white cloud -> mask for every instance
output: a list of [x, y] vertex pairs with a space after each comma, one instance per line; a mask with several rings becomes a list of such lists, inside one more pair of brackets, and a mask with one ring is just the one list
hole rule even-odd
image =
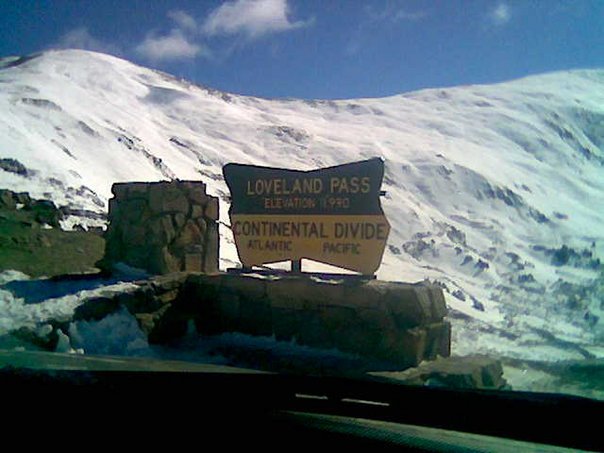
[[507, 24], [511, 19], [511, 12], [509, 6], [505, 3], [501, 1], [490, 14], [490, 18], [492, 22], [496, 25], [501, 26]]
[[417, 21], [426, 18], [429, 14], [425, 11], [421, 11], [411, 12], [401, 9], [396, 12], [392, 18], [393, 21], [397, 22], [402, 20], [411, 21]]
[[383, 7], [377, 8], [373, 5], [369, 4], [364, 6], [363, 10], [364, 14], [361, 19], [356, 29], [352, 33], [348, 43], [344, 49], [345, 56], [355, 56], [363, 49], [366, 40], [379, 29], [386, 27], [398, 27], [403, 22], [417, 22], [426, 19], [431, 13], [427, 10], [422, 10], [412, 11], [399, 7], [399, 5], [394, 3], [388, 3]]
[[192, 32], [196, 31], [198, 27], [196, 20], [192, 16], [185, 12], [181, 10], [174, 10], [167, 13], [168, 17], [174, 21], [181, 29]]
[[142, 56], [152, 61], [170, 61], [188, 59], [192, 59], [201, 55], [209, 56], [208, 50], [200, 45], [189, 41], [180, 30], [174, 29], [167, 35], [160, 36], [148, 35], [143, 42], [136, 46], [135, 51]]
[[365, 5], [366, 20], [369, 24], [373, 24], [384, 21], [394, 23], [402, 21], [417, 21], [425, 18], [429, 15], [427, 11], [423, 10], [414, 11], [410, 11], [402, 8], [398, 8], [397, 5], [391, 4], [387, 4], [384, 8], [378, 9], [371, 5]]
[[220, 35], [226, 35], [243, 34], [253, 38], [268, 34], [286, 31], [306, 26], [309, 22], [300, 21], [292, 22], [288, 16], [289, 8], [286, 0], [232, 0], [224, 3], [211, 12], [203, 24], [202, 31], [209, 36]]
[[106, 53], [110, 53], [116, 55], [122, 54], [116, 45], [102, 41], [92, 36], [86, 27], [78, 27], [66, 33], [55, 43], [50, 46], [51, 48], [70, 49], [80, 49]]

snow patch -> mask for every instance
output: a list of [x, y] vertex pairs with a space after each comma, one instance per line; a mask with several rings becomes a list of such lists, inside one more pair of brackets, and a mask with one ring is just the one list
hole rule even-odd
[[[7, 289], [7, 284], [26, 280], [23, 274], [18, 275], [13, 271], [5, 271], [0, 276], [0, 280], [5, 282], [0, 287], [0, 335], [4, 335], [21, 327], [27, 327], [34, 328], [51, 320], [68, 320], [73, 314], [74, 310], [88, 298], [114, 294], [118, 292], [132, 290], [137, 287], [133, 283], [123, 282], [105, 285], [92, 289], [80, 290], [82, 283], [78, 281], [63, 283], [59, 291], [67, 294], [61, 297], [48, 298], [49, 286], [45, 284], [36, 286], [32, 285], [30, 290], [23, 292], [21, 297], [15, 295], [13, 291]], [[32, 283], [40, 282], [38, 281], [27, 280]]]

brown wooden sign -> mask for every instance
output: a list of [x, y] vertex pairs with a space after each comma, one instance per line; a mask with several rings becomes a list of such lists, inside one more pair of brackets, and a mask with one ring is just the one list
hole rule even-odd
[[310, 259], [369, 275], [375, 273], [381, 262], [390, 228], [382, 210], [379, 199], [384, 170], [383, 160], [377, 158], [369, 160], [311, 171], [300, 171], [236, 164], [228, 164], [223, 167], [224, 176], [231, 193], [230, 221], [240, 260], [247, 267], [288, 260]]

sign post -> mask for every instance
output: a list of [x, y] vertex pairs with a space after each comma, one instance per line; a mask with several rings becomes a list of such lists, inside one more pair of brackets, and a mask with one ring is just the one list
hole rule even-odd
[[237, 164], [228, 164], [223, 167], [224, 176], [231, 193], [230, 221], [240, 260], [246, 268], [281, 261], [292, 260], [292, 271], [300, 272], [300, 260], [304, 258], [340, 267], [367, 275], [373, 275], [380, 265], [390, 228], [382, 210], [379, 198], [384, 171], [383, 161], [378, 158], [311, 171], [301, 171]]

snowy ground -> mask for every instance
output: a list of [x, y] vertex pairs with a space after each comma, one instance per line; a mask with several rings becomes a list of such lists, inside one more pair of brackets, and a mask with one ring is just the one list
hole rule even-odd
[[[454, 328], [454, 353], [484, 352], [520, 359], [549, 360], [586, 359], [604, 356], [604, 270], [599, 260], [604, 258], [604, 70], [581, 70], [541, 75], [501, 84], [425, 90], [386, 98], [329, 101], [271, 100], [232, 95], [203, 87], [102, 54], [80, 51], [52, 51], [28, 60], [7, 59], [0, 61], [0, 158], [15, 158], [27, 168], [26, 176], [0, 170], [0, 187], [29, 192], [35, 197], [48, 197], [73, 209], [106, 212], [112, 182], [137, 180], [202, 179], [221, 201], [221, 268], [237, 265], [238, 261], [229, 227], [227, 194], [220, 168], [229, 161], [309, 170], [378, 156], [385, 160], [383, 208], [393, 229], [378, 277], [387, 280], [415, 281], [429, 279], [444, 286]], [[33, 319], [54, 305], [72, 309], [74, 295], [35, 308], [4, 300], [0, 316], [5, 324]], [[93, 225], [103, 221], [83, 217], [80, 222]], [[72, 218], [66, 228], [79, 220]]]
[[[136, 357], [152, 360], [172, 360], [233, 366], [271, 371], [358, 376], [364, 372], [379, 370], [382, 364], [369, 361], [360, 357], [335, 350], [322, 350], [299, 345], [293, 342], [279, 342], [273, 337], [257, 337], [236, 333], [229, 333], [211, 337], [197, 336], [192, 325], [187, 337], [169, 346], [150, 345], [134, 317], [124, 309], [97, 321], [85, 321], [71, 322], [60, 337], [55, 351], [65, 353]], [[604, 400], [604, 389], [598, 376], [604, 368], [604, 360], [589, 361], [591, 368], [582, 373], [570, 373], [568, 369], [582, 363], [572, 351], [567, 351], [570, 343], [558, 348], [544, 343], [540, 337], [536, 336], [531, 347], [514, 340], [502, 341], [503, 337], [487, 324], [480, 326], [459, 324], [454, 320], [453, 355], [486, 354], [502, 359], [504, 366], [504, 376], [513, 389], [522, 390], [567, 393]], [[50, 333], [49, 320], [68, 319], [75, 308], [88, 298], [131, 289], [134, 285], [125, 281], [86, 280], [87, 289], [82, 289], [82, 282], [51, 282], [47, 280], [30, 280], [26, 275], [13, 271], [0, 272], [0, 349], [32, 350], [33, 345], [19, 341], [8, 333], [21, 327], [36, 328], [39, 336]], [[51, 291], [56, 297], [45, 298]], [[24, 288], [23, 284], [34, 285]]]

